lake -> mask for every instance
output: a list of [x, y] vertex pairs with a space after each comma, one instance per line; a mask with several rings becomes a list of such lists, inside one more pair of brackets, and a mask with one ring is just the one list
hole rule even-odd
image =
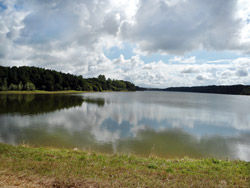
[[143, 92], [115, 92], [89, 93], [69, 95], [0, 95], [0, 142], [16, 145], [19, 144], [26, 144], [34, 146], [44, 146], [66, 148], [77, 148], [85, 150], [109, 153], [121, 153], [136, 154], [142, 156], [157, 156], [167, 158], [179, 158], [187, 156], [192, 158], [211, 157], [215, 157], [221, 159], [238, 159], [250, 161], [250, 96], [245, 96], [171, 92], [145, 91]]

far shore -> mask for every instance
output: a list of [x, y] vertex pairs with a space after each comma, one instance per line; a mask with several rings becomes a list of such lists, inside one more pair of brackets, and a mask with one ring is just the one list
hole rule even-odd
[[[0, 91], [0, 94], [75, 94], [86, 93], [99, 92], [101, 92], [99, 91], [84, 91], [70, 90], [54, 91], [50, 91], [38, 90], [35, 90], [31, 91]], [[102, 92], [129, 92], [126, 90], [118, 91], [104, 90], [104, 91], [100, 91]]]

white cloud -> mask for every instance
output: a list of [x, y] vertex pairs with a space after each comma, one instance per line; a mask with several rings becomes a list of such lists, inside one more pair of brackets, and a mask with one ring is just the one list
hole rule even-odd
[[[237, 16], [241, 19], [243, 23], [243, 27], [241, 31], [241, 35], [240, 39], [241, 43], [250, 43], [250, 1], [248, 0], [238, 0], [238, 7]], [[248, 45], [248, 53], [250, 48]]]
[[182, 73], [187, 73], [185, 74], [194, 73], [199, 73], [199, 70], [195, 67], [188, 67], [184, 68], [181, 72]]
[[240, 77], [244, 77], [248, 76], [248, 70], [246, 69], [239, 69], [236, 71], [236, 75]]
[[171, 63], [187, 63], [185, 64], [190, 63], [195, 63], [196, 61], [196, 57], [194, 56], [187, 58], [185, 58], [180, 56], [176, 56], [168, 61]]
[[136, 14], [134, 23], [124, 22], [121, 28], [121, 36], [124, 38], [136, 43], [140, 49], [150, 53], [157, 52], [175, 54], [182, 54], [190, 51], [199, 49], [220, 50], [232, 50], [249, 51], [249, 43], [244, 43], [247, 41], [240, 43], [239, 38], [242, 26], [241, 18], [235, 16], [236, 14], [238, 5], [236, 0], [223, 0], [219, 1], [215, 0], [194, 0], [184, 1], [182, 0], [171, 3], [174, 1], [152, 0], [141, 0], [140, 3], [139, 9]]
[[[149, 87], [158, 87], [162, 88], [172, 86], [182, 86], [205, 85], [217, 85], [222, 84], [226, 85], [235, 84], [250, 84], [249, 74], [250, 58], [238, 58], [231, 60], [225, 60], [220, 63], [202, 63], [200, 62], [184, 64], [178, 62], [174, 64], [170, 63], [165, 63], [161, 61], [156, 62], [152, 62], [145, 64], [140, 57], [136, 56], [130, 59], [124, 59], [124, 57], [121, 57], [110, 62], [108, 65], [111, 66], [113, 71], [107, 70], [107, 76], [115, 78], [130, 80], [134, 81], [137, 85]], [[223, 63], [225, 61], [228, 63]]]
[[[249, 18], [250, 12], [247, 0], [227, 0], [217, 1], [206, 0], [202, 1], [196, 0], [180, 0], [176, 1], [168, 0], [130, 0], [126, 1], [104, 0], [74, 0], [70, 1], [54, 0], [47, 1], [31, 0], [0, 0], [8, 9], [0, 10], [0, 65], [9, 66], [18, 66], [23, 65], [43, 67], [90, 77], [102, 74], [112, 78], [129, 80], [140, 86], [159, 87], [195, 85], [224, 84], [236, 84], [241, 83], [250, 84], [249, 69], [249, 57], [230, 59], [202, 60], [193, 55], [178, 55], [197, 49], [205, 49], [221, 51], [226, 50], [237, 50], [247, 54], [249, 50]], [[131, 46], [137, 45], [133, 50], [134, 55], [125, 59], [123, 55], [115, 59], [109, 59], [102, 50], [114, 47], [122, 47], [126, 41], [130, 41]], [[172, 53], [173, 57], [168, 60], [149, 60], [146, 64], [141, 56], [149, 52]]]

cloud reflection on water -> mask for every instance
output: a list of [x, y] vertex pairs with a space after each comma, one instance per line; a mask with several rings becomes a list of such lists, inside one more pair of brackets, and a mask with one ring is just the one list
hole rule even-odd
[[[248, 97], [236, 96], [177, 93], [145, 92], [135, 92], [131, 93], [94, 93], [84, 94], [84, 98], [89, 98], [80, 105], [69, 109], [63, 109], [50, 113], [31, 116], [13, 115], [9, 114], [0, 116], [1, 123], [0, 138], [5, 142], [13, 144], [18, 144], [24, 141], [30, 144], [39, 145], [47, 145], [65, 147], [76, 147], [108, 152], [122, 152], [135, 153], [141, 155], [148, 155], [153, 154], [165, 157], [180, 157], [187, 156], [194, 157], [211, 156], [223, 158], [239, 158], [245, 160], [250, 160], [248, 147], [250, 146], [250, 116], [247, 112], [250, 101]], [[102, 105], [93, 102], [95, 98], [104, 99]]]

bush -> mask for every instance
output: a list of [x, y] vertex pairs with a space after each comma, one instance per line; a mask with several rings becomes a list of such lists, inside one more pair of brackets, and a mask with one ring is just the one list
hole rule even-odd
[[26, 83], [24, 88], [26, 89], [24, 90], [30, 90], [28, 91], [35, 90], [36, 89], [35, 85], [31, 82], [28, 82]]

